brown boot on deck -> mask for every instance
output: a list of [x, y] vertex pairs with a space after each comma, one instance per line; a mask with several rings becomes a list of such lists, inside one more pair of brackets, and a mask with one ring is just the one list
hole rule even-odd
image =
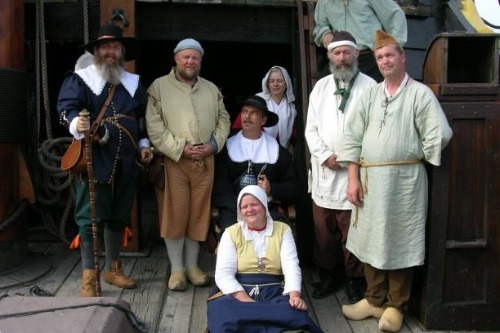
[[93, 269], [84, 269], [82, 273], [81, 297], [96, 297], [96, 293], [95, 289], [97, 276], [96, 271]]
[[136, 288], [137, 284], [135, 280], [131, 279], [124, 275], [123, 270], [121, 266], [121, 261], [117, 260], [112, 262], [112, 266], [110, 271], [106, 271], [104, 274], [104, 280], [109, 283], [121, 288], [126, 289], [131, 289]]

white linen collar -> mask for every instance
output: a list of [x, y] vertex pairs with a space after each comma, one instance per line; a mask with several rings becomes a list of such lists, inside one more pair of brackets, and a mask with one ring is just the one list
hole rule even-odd
[[406, 72], [405, 75], [397, 90], [395, 94], [391, 96], [387, 87], [385, 79], [383, 82], [382, 82], [384, 90], [385, 95], [389, 98], [393, 98], [399, 94], [407, 85], [409, 80], [409, 76]]
[[263, 163], [274, 164], [277, 162], [279, 155], [279, 145], [275, 138], [274, 138], [265, 132], [262, 132], [260, 138], [255, 140], [248, 139], [243, 136], [241, 130], [237, 134], [228, 139], [226, 143], [229, 157], [234, 162], [242, 162], [250, 160], [253, 163]]
[[[100, 95], [106, 84], [106, 82], [101, 76], [97, 70], [96, 66], [93, 64], [83, 69], [79, 70], [75, 72], [85, 83], [91, 90], [95, 95]], [[123, 85], [132, 98], [134, 96], [139, 84], [139, 75], [128, 72], [124, 70], [121, 74], [120, 79], [121, 84]]]

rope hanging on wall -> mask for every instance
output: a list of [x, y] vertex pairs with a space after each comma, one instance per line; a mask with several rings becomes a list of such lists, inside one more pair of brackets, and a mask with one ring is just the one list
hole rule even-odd
[[[47, 138], [38, 146], [38, 161], [40, 167], [38, 171], [37, 201], [40, 205], [40, 210], [45, 228], [52, 234], [68, 245], [76, 232], [75, 227], [70, 230], [72, 234], [68, 235], [68, 227], [67, 223], [73, 210], [75, 199], [74, 188], [72, 184], [76, 177], [66, 172], [61, 171], [60, 166], [61, 158], [71, 141], [72, 137], [53, 138], [48, 86], [47, 43], [45, 36], [45, 25], [44, 4], [43, 0], [36, 0], [36, 87], [37, 129], [37, 142], [40, 142], [40, 129], [42, 114], [45, 121], [45, 130]], [[88, 43], [89, 37], [88, 0], [83, 0], [84, 42]], [[43, 111], [40, 109], [43, 104]]]

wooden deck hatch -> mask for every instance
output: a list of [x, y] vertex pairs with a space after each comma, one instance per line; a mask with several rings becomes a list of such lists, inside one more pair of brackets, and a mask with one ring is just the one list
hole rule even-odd
[[439, 96], [459, 96], [462, 100], [468, 95], [477, 100], [477, 96], [498, 96], [500, 91], [499, 86], [499, 52], [498, 35], [492, 34], [469, 34], [448, 33], [438, 35], [432, 40], [424, 61], [423, 74], [424, 82]]

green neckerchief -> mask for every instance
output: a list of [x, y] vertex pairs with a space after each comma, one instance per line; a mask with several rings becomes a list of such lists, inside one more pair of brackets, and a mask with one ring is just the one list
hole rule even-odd
[[349, 99], [350, 95], [350, 92], [359, 73], [359, 71], [356, 71], [354, 75], [351, 79], [347, 88], [348, 89], [340, 88], [339, 87], [339, 83], [338, 79], [335, 78], [336, 90], [334, 94], [334, 95], [338, 95], [342, 96], [340, 105], [338, 109], [343, 113], [348, 99]]

